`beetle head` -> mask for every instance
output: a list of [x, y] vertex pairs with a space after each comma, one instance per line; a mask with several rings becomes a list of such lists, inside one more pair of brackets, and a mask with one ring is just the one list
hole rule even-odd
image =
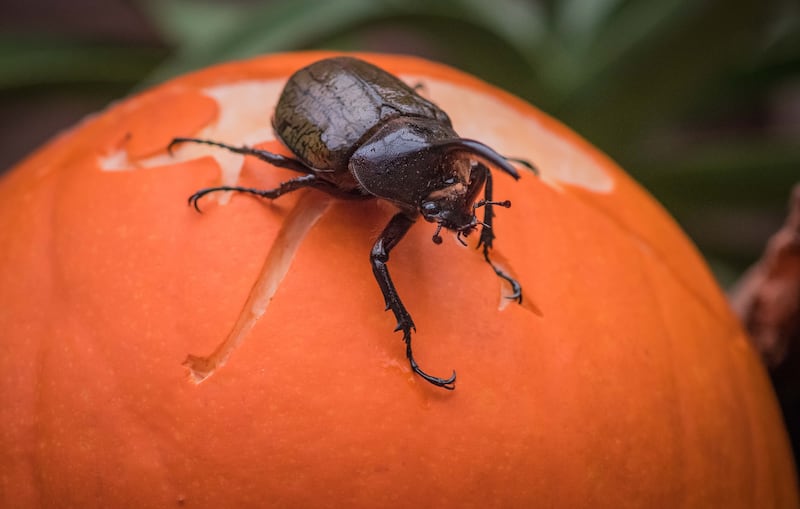
[[438, 224], [434, 242], [442, 242], [438, 234], [442, 227], [457, 232], [459, 236], [468, 234], [480, 223], [475, 215], [475, 205], [478, 195], [486, 182], [490, 166], [499, 169], [518, 179], [519, 175], [506, 159], [489, 147], [477, 141], [459, 138], [450, 126], [434, 119], [401, 117], [386, 122], [356, 149], [349, 161], [349, 169], [364, 190], [377, 197], [391, 201], [409, 213], [419, 212], [425, 220]]
[[437, 223], [437, 228], [433, 236], [433, 241], [438, 244], [442, 242], [439, 232], [444, 228], [455, 231], [460, 242], [466, 245], [462, 237], [472, 232], [481, 223], [475, 214], [475, 210], [479, 207], [491, 204], [506, 207], [510, 207], [510, 201], [492, 202], [484, 200], [476, 201], [481, 189], [487, 186], [487, 193], [491, 194], [489, 187], [491, 185], [489, 165], [507, 173], [519, 180], [519, 175], [506, 159], [489, 147], [479, 142], [472, 140], [457, 138], [432, 144], [431, 150], [439, 152], [442, 156], [442, 163], [439, 173], [444, 176], [442, 180], [430, 186], [428, 195], [421, 200], [418, 207], [421, 214], [427, 221]]
[[484, 185], [488, 169], [480, 163], [474, 163], [467, 153], [454, 152], [444, 159], [444, 178], [427, 189], [428, 193], [418, 204], [418, 209], [424, 219], [438, 225], [434, 240], [437, 244], [441, 242], [438, 233], [442, 227], [456, 232], [460, 235], [468, 235], [479, 223], [474, 211], [474, 205], [477, 197]]

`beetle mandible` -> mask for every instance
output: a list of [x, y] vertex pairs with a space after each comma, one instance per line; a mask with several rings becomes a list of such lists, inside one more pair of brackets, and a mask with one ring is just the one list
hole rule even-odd
[[[416, 330], [413, 320], [398, 295], [387, 268], [389, 254], [419, 217], [437, 225], [432, 240], [440, 245], [442, 227], [455, 232], [458, 240], [466, 245], [463, 239], [480, 225], [479, 247], [485, 260], [499, 277], [511, 284], [512, 293], [508, 298], [523, 302], [520, 284], [491, 260], [490, 253], [495, 236], [492, 231], [493, 206], [510, 207], [510, 201], [493, 201], [491, 166], [519, 180], [519, 173], [508, 161], [519, 163], [536, 172], [535, 168], [526, 161], [502, 156], [481, 142], [462, 138], [457, 135], [447, 114], [396, 77], [365, 61], [350, 57], [334, 57], [315, 62], [291, 75], [282, 92], [272, 121], [275, 134], [296, 157], [287, 157], [246, 146], [238, 147], [207, 139], [180, 137], [173, 139], [168, 149], [185, 142], [208, 144], [240, 154], [253, 156], [276, 166], [296, 171], [302, 175], [284, 182], [274, 189], [260, 189], [235, 186], [221, 186], [202, 189], [191, 195], [188, 202], [199, 211], [198, 201], [207, 194], [218, 191], [237, 191], [271, 199], [302, 188], [314, 188], [344, 199], [381, 199], [392, 203], [399, 209], [379, 236], [370, 253], [372, 269], [385, 300], [387, 310], [391, 310], [397, 321], [396, 331], [402, 331], [408, 360], [413, 371], [432, 384], [452, 390], [456, 379], [455, 370], [448, 379], [432, 376], [421, 369], [414, 358], [411, 345], [411, 332]], [[479, 221], [475, 213], [478, 208], [484, 208], [483, 220]], [[477, 200], [481, 189], [485, 195]]]

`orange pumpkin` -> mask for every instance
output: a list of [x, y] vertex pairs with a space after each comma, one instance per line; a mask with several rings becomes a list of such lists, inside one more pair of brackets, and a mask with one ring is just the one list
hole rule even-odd
[[[293, 174], [210, 147], [181, 146], [171, 158], [164, 149], [173, 136], [197, 136], [282, 150], [271, 132], [270, 117], [282, 85], [293, 71], [328, 54], [299, 52], [225, 64], [184, 76], [112, 106], [49, 143], [0, 180], [0, 507], [176, 507], [799, 507], [795, 473], [786, 435], [768, 378], [700, 256], [668, 215], [611, 161], [559, 123], [520, 100], [453, 69], [408, 57], [361, 55], [410, 83], [423, 82], [425, 93], [451, 115], [458, 133], [537, 164], [543, 176], [526, 173], [519, 182], [498, 174], [494, 196], [514, 205], [497, 211], [495, 255], [522, 282], [526, 305], [501, 308], [501, 284], [473, 247], [431, 243], [433, 226], [421, 221], [393, 251], [389, 266], [399, 291], [416, 322], [415, 353], [425, 369], [435, 374], [459, 373], [455, 392], [443, 391], [412, 375], [369, 265], [368, 250], [393, 211], [383, 203], [331, 201], [315, 191], [288, 195], [270, 203], [241, 195], [206, 199], [202, 216], [186, 206], [186, 198], [197, 189], [222, 183], [272, 187]], [[181, 362], [194, 353], [193, 378]]]

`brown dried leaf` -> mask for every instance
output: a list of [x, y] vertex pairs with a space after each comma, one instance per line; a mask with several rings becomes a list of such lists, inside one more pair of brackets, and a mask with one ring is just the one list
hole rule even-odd
[[799, 354], [800, 340], [800, 184], [794, 186], [787, 219], [781, 229], [770, 239], [760, 260], [744, 275], [731, 295], [731, 303], [749, 332], [766, 365], [771, 369], [777, 368], [786, 362], [789, 356]]

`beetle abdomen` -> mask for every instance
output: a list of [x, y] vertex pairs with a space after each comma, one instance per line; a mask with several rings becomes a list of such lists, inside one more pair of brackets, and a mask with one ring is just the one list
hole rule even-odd
[[386, 121], [399, 116], [423, 117], [438, 120], [450, 126], [450, 118], [434, 104], [418, 95], [412, 88], [388, 73], [366, 62], [348, 57], [336, 57], [316, 62], [296, 72], [288, 81], [277, 105], [273, 123], [276, 134], [297, 157], [310, 166], [319, 170], [346, 171], [349, 158], [363, 140]]

